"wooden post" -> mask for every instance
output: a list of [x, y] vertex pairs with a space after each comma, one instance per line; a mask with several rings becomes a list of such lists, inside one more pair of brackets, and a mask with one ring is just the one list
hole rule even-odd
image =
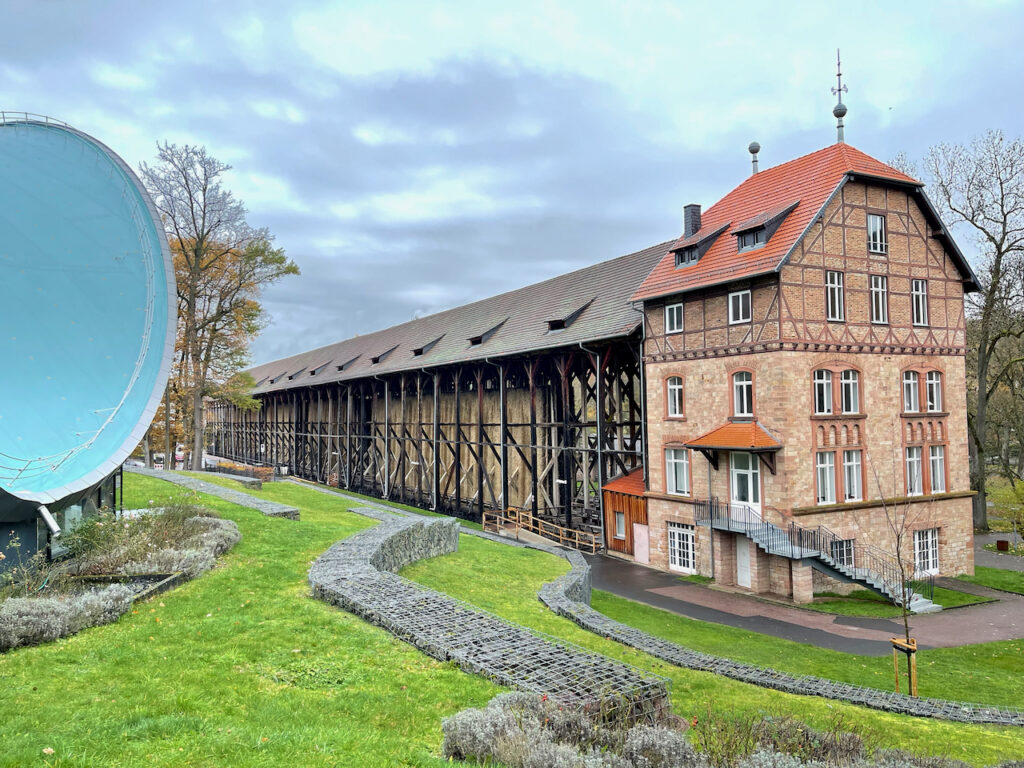
[[909, 641], [899, 638], [891, 638], [891, 643], [893, 647], [893, 654], [895, 685], [896, 692], [900, 693], [899, 671], [898, 654], [902, 652], [907, 657], [908, 669], [908, 694], [914, 697], [918, 697], [917, 667], [916, 662], [917, 642], [913, 637]]

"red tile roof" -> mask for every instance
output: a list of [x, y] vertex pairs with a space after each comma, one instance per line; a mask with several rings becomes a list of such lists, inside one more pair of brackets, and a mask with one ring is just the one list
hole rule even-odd
[[642, 467], [613, 480], [605, 484], [602, 488], [605, 490], [637, 496], [642, 496], [645, 492], [645, 487]]
[[759, 423], [753, 421], [728, 423], [686, 443], [687, 447], [695, 448], [759, 450], [776, 450], [782, 448], [782, 443], [765, 430]]
[[[708, 233], [725, 225], [730, 226], [730, 232], [719, 236], [700, 261], [687, 267], [677, 268], [674, 255], [669, 251], [631, 298], [634, 302], [775, 271], [848, 173], [855, 173], [921, 186], [916, 180], [848, 145], [838, 143], [813, 153], [752, 175], [702, 215], [700, 232]], [[795, 209], [788, 214], [765, 246], [739, 253], [734, 233], [754, 220], [780, 211], [795, 201], [799, 201]], [[671, 248], [677, 248], [679, 240]]]

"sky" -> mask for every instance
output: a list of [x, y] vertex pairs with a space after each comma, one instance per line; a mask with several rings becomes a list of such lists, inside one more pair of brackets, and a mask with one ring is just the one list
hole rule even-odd
[[[712, 204], [750, 174], [749, 142], [759, 141], [762, 170], [835, 142], [835, 49], [842, 50], [848, 143], [886, 162], [902, 151], [915, 160], [939, 143], [964, 143], [992, 128], [1021, 134], [1024, 5], [1008, 2], [805, 3], [565, 2], [249, 2], [178, 0], [174, 3], [0, 0], [4, 47], [0, 62], [0, 109], [50, 115], [100, 139], [134, 167], [155, 160], [157, 141], [198, 144], [232, 167], [225, 184], [247, 205], [250, 225], [267, 228], [303, 273], [268, 288], [262, 297], [269, 324], [251, 348], [252, 363], [265, 362], [538, 281], [678, 236], [684, 204]], [[968, 256], [974, 244], [960, 237]]]

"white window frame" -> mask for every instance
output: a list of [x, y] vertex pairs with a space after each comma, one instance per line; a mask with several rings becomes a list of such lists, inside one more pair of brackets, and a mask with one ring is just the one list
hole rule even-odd
[[686, 573], [696, 573], [695, 526], [673, 522], [667, 522], [666, 532], [668, 545], [669, 570]]
[[667, 415], [670, 418], [680, 418], [684, 416], [683, 387], [683, 381], [681, 377], [677, 376], [671, 376], [666, 381]]
[[887, 254], [886, 220], [885, 216], [881, 214], [875, 214], [869, 213], [867, 216], [867, 248], [870, 253], [881, 254]]
[[933, 445], [929, 447], [929, 465], [931, 488], [931, 493], [946, 493], [945, 450], [945, 445]]
[[766, 241], [766, 231], [764, 227], [759, 227], [737, 234], [737, 241], [738, 251], [741, 252], [752, 250], [765, 245]]
[[665, 305], [665, 333], [668, 334], [682, 333], [684, 329], [684, 325], [683, 302]]
[[816, 503], [819, 505], [836, 504], [835, 451], [818, 451], [816, 455], [816, 468], [817, 480]]
[[872, 324], [885, 325], [889, 323], [888, 306], [888, 280], [886, 275], [870, 275], [870, 304], [871, 320]]
[[[840, 377], [841, 397], [841, 410], [843, 414], [857, 414], [861, 412], [860, 403], [859, 382], [860, 376], [858, 371], [852, 369], [842, 370]], [[847, 406], [852, 404], [853, 408]]]
[[923, 495], [923, 481], [922, 450], [921, 446], [908, 446], [905, 450], [906, 488], [906, 496], [918, 496]]
[[912, 279], [911, 286], [912, 322], [913, 326], [926, 327], [929, 325], [928, 297], [927, 280], [923, 279]]
[[920, 413], [920, 400], [919, 383], [920, 377], [918, 371], [904, 371], [902, 375], [902, 404], [904, 413]]
[[826, 316], [828, 321], [837, 322], [845, 321], [844, 275], [844, 273], [839, 271], [826, 271]]
[[[753, 374], [748, 371], [738, 371], [732, 374], [733, 404], [733, 415], [736, 417], [753, 417], [754, 413], [753, 392]], [[739, 377], [746, 377], [743, 381], [739, 381]], [[739, 408], [742, 405], [747, 406], [743, 409]]]
[[[669, 448], [665, 450], [666, 484], [666, 492], [671, 495], [690, 496], [690, 465], [688, 449]], [[683, 488], [679, 488], [679, 477], [677, 473], [677, 467], [682, 467]]]
[[833, 374], [831, 370], [823, 369], [818, 369], [813, 372], [813, 389], [814, 401], [813, 406], [815, 415], [829, 415], [833, 414], [834, 407], [833, 398]]
[[729, 307], [728, 311], [729, 315], [729, 324], [732, 325], [750, 322], [752, 317], [752, 304], [751, 291], [748, 289], [729, 293], [728, 297]]
[[934, 413], [942, 412], [943, 406], [943, 400], [942, 373], [939, 371], [928, 371], [925, 376], [926, 404], [927, 412]]
[[939, 574], [939, 532], [938, 527], [914, 531], [914, 557], [915, 573], [935, 575]]
[[834, 540], [831, 544], [831, 556], [833, 560], [837, 565], [850, 568], [855, 567], [855, 553], [854, 549], [855, 543], [855, 539]]
[[863, 501], [863, 484], [862, 453], [860, 449], [843, 450], [844, 502]]

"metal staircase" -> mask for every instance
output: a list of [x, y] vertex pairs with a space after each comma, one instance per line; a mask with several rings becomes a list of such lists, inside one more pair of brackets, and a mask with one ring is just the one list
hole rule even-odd
[[717, 499], [707, 499], [694, 502], [696, 523], [718, 530], [738, 533], [747, 537], [766, 553], [803, 561], [820, 572], [839, 580], [859, 584], [900, 606], [905, 598], [912, 613], [929, 613], [941, 610], [931, 599], [934, 594], [934, 576], [928, 575], [905, 584], [896, 557], [870, 545], [850, 544], [825, 527], [807, 528], [793, 523], [783, 528], [767, 521], [749, 505], [724, 502]]

